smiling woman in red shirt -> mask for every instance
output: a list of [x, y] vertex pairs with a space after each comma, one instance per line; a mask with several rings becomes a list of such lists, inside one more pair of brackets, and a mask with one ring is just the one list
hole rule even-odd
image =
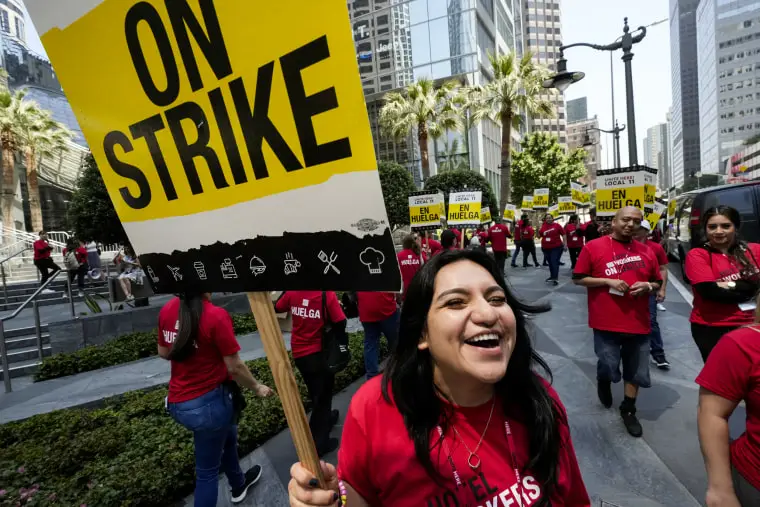
[[579, 218], [577, 214], [573, 214], [569, 218], [568, 224], [565, 226], [564, 230], [571, 261], [571, 269], [575, 268], [578, 256], [579, 256], [584, 244], [584, 237], [579, 224]]
[[553, 388], [532, 369], [542, 368], [551, 379], [548, 366], [533, 349], [526, 322], [526, 316], [549, 308], [528, 306], [515, 298], [492, 257], [476, 249], [442, 253], [425, 264], [410, 286], [402, 311], [399, 340], [383, 375], [364, 384], [353, 397], [347, 414], [338, 458], [339, 470], [325, 463], [323, 471], [328, 489], [318, 489], [315, 477], [300, 464], [293, 465], [288, 489], [292, 507], [335, 506], [343, 493], [346, 507], [395, 507], [437, 505], [509, 505], [527, 507], [582, 507], [591, 506], [573, 449], [566, 412]]
[[332, 410], [332, 394], [334, 382], [334, 374], [328, 369], [327, 362], [322, 350], [323, 332], [327, 318], [334, 329], [345, 332], [346, 318], [335, 292], [307, 291], [287, 291], [276, 301], [275, 308], [278, 313], [290, 312], [292, 316], [291, 349], [295, 364], [304, 379], [312, 405], [312, 412], [309, 423], [319, 456], [331, 452], [337, 448], [338, 440], [329, 436], [339, 417], [338, 410]]
[[232, 503], [238, 503], [244, 500], [250, 487], [258, 481], [261, 475], [261, 466], [255, 465], [244, 474], [240, 467], [237, 452], [237, 420], [240, 414], [233, 401], [239, 393], [238, 384], [251, 390], [258, 396], [269, 396], [273, 392], [266, 386], [259, 383], [239, 356], [240, 347], [236, 339], [229, 314], [209, 301], [210, 294], [187, 294], [169, 301], [160, 311], [158, 327], [158, 355], [172, 362], [167, 401], [167, 409], [174, 420], [194, 433], [196, 474], [195, 507], [214, 507], [217, 501], [219, 481], [218, 476], [220, 468], [225, 472], [232, 490]]
[[[760, 505], [760, 381], [760, 325], [756, 324], [729, 332], [722, 337], [714, 348], [696, 381], [700, 386], [698, 417], [699, 438], [708, 476], [707, 505], [752, 507]], [[746, 405], [746, 431], [736, 440], [730, 441], [728, 419], [742, 400]]]
[[755, 308], [754, 297], [760, 288], [760, 244], [748, 244], [741, 241], [738, 232], [741, 222], [739, 213], [733, 208], [726, 206], [719, 206], [706, 210], [701, 222], [706, 241], [701, 247], [691, 249], [686, 257], [685, 272], [692, 285], [694, 295], [693, 306], [690, 318], [692, 335], [704, 361], [723, 335], [743, 325], [752, 323]]

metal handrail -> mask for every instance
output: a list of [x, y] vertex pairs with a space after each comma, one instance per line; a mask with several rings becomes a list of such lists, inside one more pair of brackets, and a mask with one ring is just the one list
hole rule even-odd
[[31, 249], [31, 246], [27, 246], [25, 247], [19, 251], [9, 256], [4, 259], [0, 260], [0, 265], [4, 264], [7, 261]]
[[[0, 359], [3, 370], [3, 379], [6, 394], [12, 390], [9, 365], [5, 340], [5, 334], [4, 323], [14, 318], [28, 305], [33, 302], [38, 350], [41, 361], [42, 358], [41, 329], [39, 314], [39, 308], [36, 301], [37, 296], [52, 283], [63, 270], [58, 270], [51, 275], [45, 282], [39, 286], [37, 290], [15, 309], [11, 314], [0, 317]], [[68, 286], [69, 299], [73, 308], [73, 303], [70, 282]]]
[[7, 282], [4, 262], [9, 260], [31, 249], [31, 247], [27, 246], [19, 251], [7, 257], [0, 262], [0, 277], [2, 280], [3, 291], [5, 303], [7, 306], [8, 302]]

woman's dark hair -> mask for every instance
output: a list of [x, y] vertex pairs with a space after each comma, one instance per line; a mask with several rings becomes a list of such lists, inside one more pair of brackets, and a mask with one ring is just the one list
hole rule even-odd
[[456, 242], [456, 235], [449, 229], [445, 229], [441, 234], [441, 244], [444, 249], [448, 249], [454, 246]]
[[495, 391], [503, 402], [504, 413], [525, 423], [530, 433], [530, 461], [525, 467], [533, 472], [542, 485], [543, 498], [538, 507], [546, 507], [557, 483], [560, 448], [565, 444], [560, 439], [559, 424], [566, 419], [564, 413], [549, 394], [543, 382], [534, 372], [534, 366], [541, 367], [551, 379], [550, 368], [533, 348], [526, 326], [526, 315], [547, 311], [550, 306], [530, 306], [518, 300], [508, 287], [493, 258], [480, 250], [459, 250], [443, 252], [424, 264], [409, 286], [401, 313], [399, 338], [383, 376], [382, 390], [385, 401], [393, 402], [403, 417], [409, 435], [414, 444], [416, 457], [434, 481], [440, 485], [444, 479], [434, 468], [431, 457], [431, 450], [442, 443], [437, 437], [431, 446], [430, 436], [438, 424], [446, 431], [451, 419], [450, 407], [441, 398], [446, 396], [435, 386], [433, 360], [428, 350], [419, 350], [418, 346], [426, 326], [428, 313], [432, 303], [436, 274], [448, 264], [467, 261], [476, 263], [488, 271], [503, 290], [516, 319], [516, 342], [504, 377], [495, 384]]
[[198, 333], [200, 320], [203, 310], [204, 294], [200, 293], [186, 293], [179, 296], [180, 300], [177, 334], [168, 355], [169, 360], [181, 362], [190, 357], [195, 350], [195, 344]]
[[707, 226], [710, 219], [716, 216], [722, 216], [730, 220], [733, 224], [736, 230], [734, 240], [728, 250], [728, 255], [734, 257], [741, 267], [742, 275], [746, 271], [752, 271], [754, 267], [745, 254], [747, 250], [747, 245], [741, 240], [739, 232], [741, 224], [741, 218], [740, 214], [735, 208], [724, 205], [720, 205], [708, 209], [704, 212], [701, 222], [701, 232], [704, 236], [704, 246], [709, 250], [711, 248], [707, 239]]
[[402, 248], [405, 249], [412, 250], [415, 254], [420, 255], [420, 248], [417, 242], [417, 236], [413, 234], [409, 234], [404, 237], [402, 243]]
[[570, 223], [574, 223], [578, 222], [579, 218], [577, 214], [572, 214], [571, 216], [570, 214], [569, 221]]

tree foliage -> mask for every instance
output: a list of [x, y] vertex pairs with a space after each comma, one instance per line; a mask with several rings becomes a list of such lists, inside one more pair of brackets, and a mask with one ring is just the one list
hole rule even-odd
[[88, 154], [84, 162], [83, 170], [78, 182], [77, 188], [72, 197], [68, 211], [68, 218], [69, 226], [77, 237], [83, 240], [109, 244], [117, 243], [124, 244], [128, 242], [127, 236], [119, 219], [92, 154]]
[[416, 190], [413, 179], [409, 171], [402, 166], [394, 162], [380, 161], [378, 167], [384, 202], [391, 228], [409, 224], [409, 217], [408, 198], [410, 194]]
[[482, 191], [482, 202], [483, 206], [488, 206], [492, 210], [497, 210], [497, 203], [494, 192], [487, 180], [480, 174], [470, 170], [453, 170], [440, 173], [431, 177], [425, 185], [425, 190], [432, 193], [441, 192], [445, 194], [446, 205], [448, 206], [448, 201], [449, 195], [452, 191], [469, 190], [478, 190]]
[[531, 195], [536, 188], [550, 188], [550, 203], [556, 203], [558, 197], [570, 195], [570, 182], [582, 177], [587, 173], [584, 162], [587, 152], [581, 148], [575, 149], [568, 156], [560, 146], [556, 137], [542, 132], [537, 132], [525, 137], [521, 143], [522, 151], [513, 153], [512, 172], [513, 203], [519, 205], [523, 195]]
[[488, 54], [494, 77], [486, 86], [474, 88], [470, 95], [472, 103], [468, 105], [475, 121], [485, 118], [490, 118], [500, 123], [502, 128], [501, 176], [500, 187], [500, 202], [503, 208], [509, 202], [513, 186], [511, 182], [511, 128], [518, 128], [522, 120], [521, 113], [526, 113], [532, 117], [554, 117], [555, 108], [549, 97], [553, 92], [543, 89], [542, 82], [551, 74], [548, 69], [534, 61], [531, 53], [527, 52], [520, 60], [514, 53], [498, 55]]

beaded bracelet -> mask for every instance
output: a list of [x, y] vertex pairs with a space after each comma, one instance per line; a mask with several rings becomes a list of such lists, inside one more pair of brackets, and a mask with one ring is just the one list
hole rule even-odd
[[346, 506], [347, 502], [347, 490], [345, 485], [343, 481], [339, 480], [338, 484], [340, 493], [340, 505], [344, 507]]

